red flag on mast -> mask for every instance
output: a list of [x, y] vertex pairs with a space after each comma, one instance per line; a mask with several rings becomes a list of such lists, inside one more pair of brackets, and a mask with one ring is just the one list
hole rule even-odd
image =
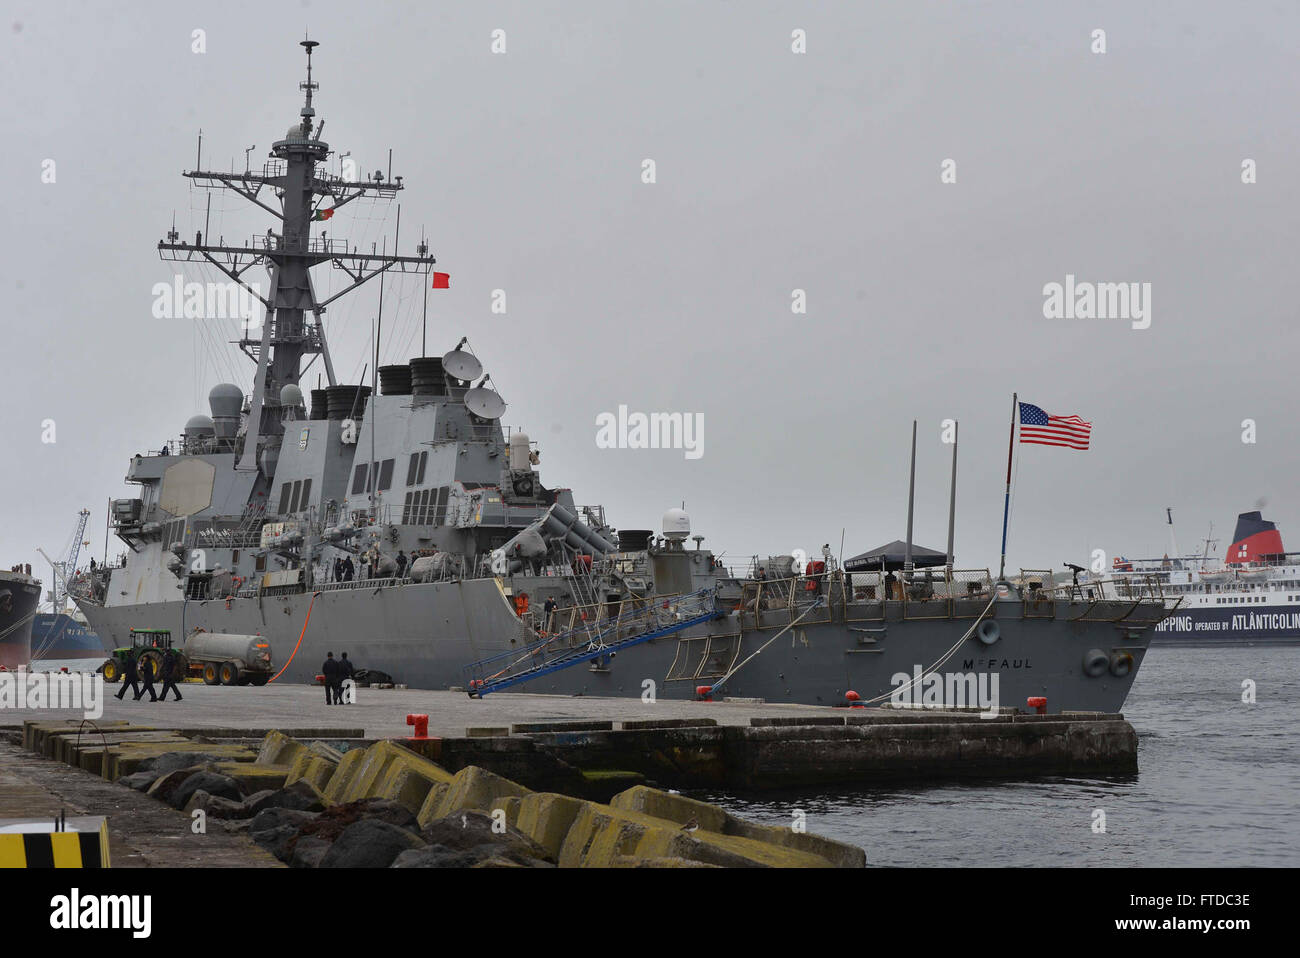
[[437, 289], [449, 289], [450, 275], [447, 273], [437, 272], [433, 272], [433, 279], [432, 288]]

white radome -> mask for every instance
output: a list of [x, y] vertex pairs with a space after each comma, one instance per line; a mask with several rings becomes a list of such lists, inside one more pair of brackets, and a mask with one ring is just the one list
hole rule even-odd
[[689, 516], [685, 511], [679, 508], [672, 508], [664, 513], [662, 521], [662, 528], [664, 536], [671, 540], [685, 539], [689, 535], [691, 530]]

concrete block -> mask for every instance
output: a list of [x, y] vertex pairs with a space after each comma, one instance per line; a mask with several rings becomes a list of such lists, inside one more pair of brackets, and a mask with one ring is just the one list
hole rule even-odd
[[545, 792], [526, 795], [520, 798], [517, 818], [513, 825], [544, 847], [551, 856], [557, 860], [571, 826], [582, 808], [589, 803], [582, 800], [561, 794]]
[[529, 794], [529, 790], [517, 783], [476, 766], [469, 766], [456, 773], [435, 798], [432, 794], [419, 811], [419, 819], [422, 826], [460, 810], [472, 809], [490, 813], [493, 808], [501, 807], [501, 799]]
[[677, 858], [727, 867], [761, 866], [774, 867], [827, 867], [827, 859], [801, 850], [778, 846], [744, 837], [718, 834], [701, 829], [689, 834], [674, 823], [637, 812], [594, 803], [584, 803], [568, 832], [558, 858], [561, 867], [611, 867], [625, 856], [643, 859]]
[[272, 730], [265, 736], [256, 759], [258, 764], [285, 765], [292, 765], [297, 757], [307, 751], [307, 747], [301, 743], [276, 730]]
[[511, 733], [509, 727], [466, 727], [466, 737], [476, 738], [485, 737], [507, 736]]
[[215, 760], [250, 762], [255, 758], [255, 753], [246, 747], [233, 744], [197, 744], [187, 739], [182, 744], [166, 743], [127, 743], [109, 748], [106, 753], [102, 774], [105, 779], [112, 781], [140, 770], [140, 766], [147, 761], [172, 752], [200, 753]]
[[365, 760], [368, 749], [353, 749], [344, 754], [337, 767], [324, 788], [324, 792], [331, 804], [339, 804], [344, 801], [343, 796], [347, 791]]
[[616, 796], [609, 803], [614, 809], [638, 812], [670, 821], [680, 826], [694, 819], [701, 831], [741, 837], [818, 856], [825, 865], [860, 868], [866, 865], [865, 852], [859, 847], [784, 827], [759, 825], [734, 816], [718, 807], [704, 802], [638, 785]]
[[213, 771], [228, 776], [237, 782], [243, 794], [247, 795], [264, 790], [278, 790], [284, 787], [290, 766], [283, 764], [271, 764], [254, 762], [218, 762], [213, 767]]
[[793, 727], [816, 726], [842, 726], [846, 723], [843, 715], [838, 716], [796, 717], [789, 716], [771, 717], [751, 717], [750, 722], [750, 727]]
[[613, 731], [613, 721], [561, 721], [554, 722], [518, 723], [510, 725], [510, 734], [519, 734], [576, 731]]
[[714, 727], [718, 724], [716, 720], [711, 718], [697, 718], [693, 719], [663, 719], [622, 721], [621, 728], [626, 731], [683, 728]]

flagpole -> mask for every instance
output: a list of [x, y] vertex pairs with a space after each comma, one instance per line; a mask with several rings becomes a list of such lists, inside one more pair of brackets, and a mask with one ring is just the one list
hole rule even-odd
[[1018, 395], [1013, 392], [1013, 403], [1010, 428], [1006, 488], [1004, 498], [1004, 515], [1002, 533], [1001, 558], [999, 572], [999, 581], [1004, 580], [1005, 570], [1006, 546], [1009, 507], [1009, 499], [1012, 477], [1012, 463], [1014, 448], [1015, 427], [1017, 418], [1018, 406]]

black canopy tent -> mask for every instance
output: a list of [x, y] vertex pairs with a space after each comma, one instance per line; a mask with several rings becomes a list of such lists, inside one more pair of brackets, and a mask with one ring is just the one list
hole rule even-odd
[[[903, 569], [907, 546], [903, 540], [896, 540], [892, 542], [846, 560], [844, 564], [845, 571], [852, 572], [880, 571], [882, 568], [887, 571], [898, 571]], [[945, 566], [947, 561], [946, 553], [913, 544], [911, 552], [913, 567], [919, 569]]]

